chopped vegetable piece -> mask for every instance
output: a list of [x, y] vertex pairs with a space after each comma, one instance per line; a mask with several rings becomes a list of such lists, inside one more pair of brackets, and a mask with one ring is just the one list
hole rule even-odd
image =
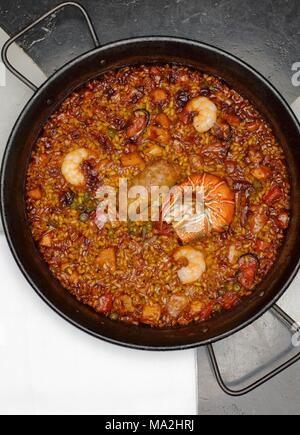
[[40, 188], [36, 188], [36, 189], [29, 191], [28, 194], [29, 198], [33, 199], [34, 200], [38, 200], [42, 199], [42, 192]]
[[157, 304], [153, 305], [145, 305], [143, 309], [142, 318], [142, 322], [151, 325], [155, 325], [159, 322], [161, 315], [161, 309], [159, 305]]
[[99, 298], [95, 307], [95, 309], [98, 313], [107, 315], [108, 314], [110, 313], [113, 307], [113, 298], [111, 293], [107, 293], [106, 295], [99, 297]]
[[52, 245], [52, 239], [50, 235], [51, 234], [47, 234], [43, 236], [40, 242], [40, 245], [44, 247], [51, 247]]
[[116, 305], [117, 303], [119, 311], [120, 311], [122, 315], [133, 313], [135, 309], [134, 308], [131, 297], [127, 295], [121, 295], [115, 302]]
[[110, 319], [115, 321], [118, 320], [119, 316], [118, 313], [111, 313], [110, 315]]
[[263, 199], [263, 200], [267, 205], [271, 205], [282, 199], [283, 195], [283, 193], [281, 189], [277, 186], [275, 185], [267, 192]]
[[238, 277], [238, 281], [244, 288], [249, 289], [253, 286], [259, 266], [259, 261], [257, 257], [253, 254], [247, 254], [240, 257], [239, 264], [240, 269], [239, 270]]
[[285, 229], [287, 229], [288, 228], [290, 219], [289, 216], [288, 212], [283, 210], [275, 217], [275, 224], [276, 224], [278, 228]]
[[115, 248], [108, 248], [100, 251], [99, 255], [96, 260], [96, 262], [99, 266], [108, 268], [115, 273], [116, 269], [116, 253]]
[[160, 113], [160, 114], [156, 116], [156, 122], [158, 125], [159, 126], [165, 129], [170, 129], [171, 122], [167, 115], [164, 113]]
[[265, 166], [261, 166], [259, 167], [254, 169], [252, 173], [253, 173], [253, 176], [259, 180], [266, 180], [270, 177], [272, 173], [271, 169]]
[[154, 143], [151, 143], [147, 145], [143, 152], [144, 152], [145, 155], [155, 158], [160, 157], [164, 154], [164, 149], [158, 145]]
[[160, 88], [157, 88], [152, 91], [151, 96], [153, 103], [158, 105], [161, 106], [162, 106], [167, 103], [168, 99], [168, 95], [166, 91], [165, 90]]
[[236, 305], [240, 298], [239, 297], [236, 293], [228, 293], [223, 297], [222, 304], [225, 310], [229, 310]]
[[80, 216], [80, 221], [83, 223], [87, 223], [85, 222], [89, 221], [90, 217], [88, 213], [82, 213]]
[[260, 208], [256, 209], [249, 219], [250, 230], [252, 234], [258, 234], [264, 227], [268, 221], [268, 215], [267, 210], [263, 207], [258, 207]]
[[108, 135], [110, 139], [114, 139], [116, 137], [117, 133], [117, 131], [113, 128], [109, 128], [108, 131]]
[[125, 154], [121, 157], [121, 161], [123, 166], [126, 167], [137, 167], [144, 171], [145, 167], [145, 163], [139, 153], [133, 152], [134, 153]]
[[200, 315], [204, 307], [204, 303], [196, 300], [191, 303], [190, 311], [190, 315], [193, 317]]
[[213, 302], [209, 302], [203, 309], [200, 314], [200, 318], [202, 321], [206, 321], [212, 316], [215, 305], [215, 303]]

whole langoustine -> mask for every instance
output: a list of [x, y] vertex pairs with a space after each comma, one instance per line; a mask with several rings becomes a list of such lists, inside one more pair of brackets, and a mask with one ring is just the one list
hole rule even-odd
[[[212, 174], [205, 173], [194, 175], [188, 178], [185, 182], [178, 186], [179, 190], [173, 195], [169, 204], [165, 204], [163, 208], [163, 219], [172, 224], [179, 238], [186, 244], [198, 239], [209, 235], [213, 232], [220, 233], [226, 231], [233, 221], [235, 210], [235, 195], [226, 182], [226, 181]], [[192, 201], [182, 201], [188, 188], [192, 196]], [[198, 200], [196, 205], [195, 197]]]

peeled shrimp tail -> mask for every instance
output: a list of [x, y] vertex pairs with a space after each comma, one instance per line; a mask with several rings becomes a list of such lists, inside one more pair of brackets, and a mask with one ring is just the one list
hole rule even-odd
[[194, 117], [193, 122], [195, 129], [200, 133], [204, 133], [208, 131], [213, 128], [217, 120], [217, 107], [212, 101], [205, 97], [196, 97], [190, 101], [187, 105], [185, 109], [186, 112], [195, 112], [196, 116]]
[[182, 259], [186, 259], [188, 262], [188, 266], [181, 268], [178, 272], [178, 276], [180, 280], [183, 284], [190, 284], [199, 280], [203, 274], [206, 270], [206, 264], [203, 253], [199, 250], [189, 246], [179, 248], [176, 252], [174, 256], [175, 261], [179, 261]]
[[84, 184], [85, 180], [84, 175], [81, 169], [81, 165], [83, 161], [88, 159], [89, 155], [88, 151], [84, 148], [80, 148], [67, 154], [64, 159], [61, 170], [63, 175], [67, 182], [74, 186], [79, 186]]

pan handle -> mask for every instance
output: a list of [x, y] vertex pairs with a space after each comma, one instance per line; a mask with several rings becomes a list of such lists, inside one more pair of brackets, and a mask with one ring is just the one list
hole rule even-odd
[[24, 29], [14, 36], [7, 41], [3, 47], [1, 54], [2, 60], [7, 69], [16, 77], [21, 81], [34, 92], [38, 91], [38, 87], [27, 78], [14, 67], [11, 63], [8, 58], [8, 51], [10, 47], [17, 39], [25, 34], [32, 29], [41, 22], [53, 14], [62, 9], [69, 6], [78, 8], [81, 12], [85, 19], [90, 33], [96, 48], [100, 46], [100, 43], [94, 26], [90, 17], [85, 8], [81, 5], [75, 2], [64, 2], [54, 8], [42, 16]]
[[[292, 358], [287, 361], [250, 385], [242, 389], [238, 390], [233, 390], [228, 387], [222, 377], [213, 346], [214, 345], [209, 345], [208, 348], [209, 355], [214, 373], [216, 377], [218, 383], [223, 392], [230, 396], [234, 397], [238, 397], [243, 396], [253, 391], [259, 387], [263, 385], [296, 363], [300, 360], [300, 352]], [[273, 306], [272, 310], [277, 317], [289, 328], [293, 328], [297, 323], [284, 311], [277, 305]]]

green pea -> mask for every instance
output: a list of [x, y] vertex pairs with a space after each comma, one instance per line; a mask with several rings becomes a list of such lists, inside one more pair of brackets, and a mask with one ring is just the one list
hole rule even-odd
[[260, 190], [262, 187], [262, 183], [260, 181], [256, 180], [254, 180], [253, 183], [253, 185], [256, 190]]
[[84, 223], [86, 223], [89, 219], [89, 214], [87, 213], [82, 213], [80, 216], [80, 221]]
[[52, 220], [51, 219], [48, 223], [48, 225], [50, 228], [54, 228], [54, 229], [58, 227], [58, 225], [56, 221]]
[[237, 283], [236, 283], [233, 288], [235, 292], [239, 292], [241, 289], [240, 285]]
[[117, 313], [111, 313], [110, 315], [110, 319], [115, 321], [118, 320], [119, 317]]
[[131, 227], [129, 230], [131, 235], [136, 235], [138, 231], [137, 232], [137, 227]]
[[153, 228], [153, 223], [152, 222], [148, 222], [146, 226], [148, 232], [151, 232]]
[[92, 196], [90, 192], [85, 192], [83, 198], [83, 202], [86, 202], [92, 199]]
[[108, 232], [108, 235], [111, 239], [115, 234], [115, 233], [114, 229], [110, 229]]
[[108, 131], [108, 135], [110, 139], [114, 139], [116, 137], [117, 133], [117, 131], [113, 128], [109, 128]]
[[90, 213], [96, 210], [97, 206], [96, 203], [90, 203], [86, 208], [86, 212], [89, 213]]
[[135, 236], [138, 235], [139, 231], [139, 228], [135, 225], [131, 225], [129, 228], [129, 233], [131, 236]]

